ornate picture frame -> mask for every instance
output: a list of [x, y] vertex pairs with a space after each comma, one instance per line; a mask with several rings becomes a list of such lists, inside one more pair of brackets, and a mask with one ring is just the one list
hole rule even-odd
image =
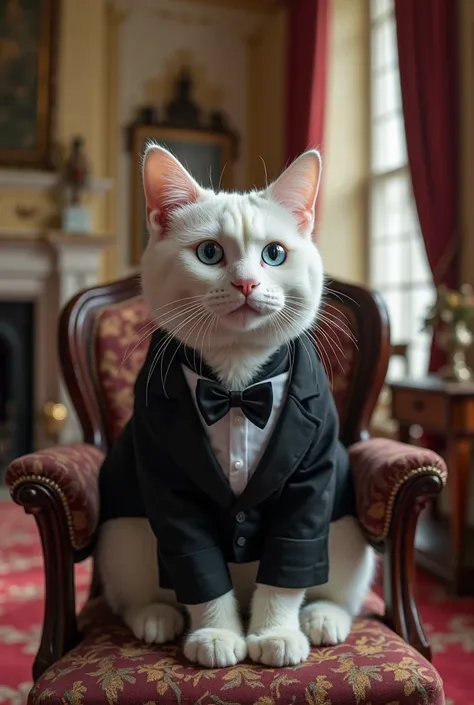
[[204, 122], [200, 109], [192, 99], [192, 82], [189, 74], [184, 68], [177, 78], [174, 89], [174, 97], [164, 108], [164, 119], [159, 121], [155, 107], [146, 106], [141, 109], [138, 119], [127, 128], [127, 147], [131, 154], [131, 167], [130, 200], [131, 208], [130, 265], [138, 266], [148, 238], [146, 223], [146, 211], [141, 172], [141, 161], [145, 148], [150, 141], [163, 146], [173, 153], [203, 187], [228, 190], [233, 188], [233, 171], [232, 166], [237, 154], [238, 139], [235, 133], [227, 127], [225, 117], [219, 112], [212, 112]]
[[0, 0], [0, 45], [3, 49], [0, 53], [0, 166], [10, 167], [52, 168], [52, 117], [54, 102], [55, 67], [58, 38], [58, 22], [61, 0]]

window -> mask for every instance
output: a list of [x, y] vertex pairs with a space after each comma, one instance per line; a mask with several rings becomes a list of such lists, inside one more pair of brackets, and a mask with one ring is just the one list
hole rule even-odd
[[[434, 300], [435, 293], [411, 189], [411, 181], [408, 167], [399, 77], [395, 19], [393, 4], [394, 0], [371, 0], [371, 184], [370, 189], [371, 211], [370, 236], [370, 285], [383, 296], [389, 310], [393, 345], [408, 344], [408, 373], [413, 376], [423, 376], [427, 371], [431, 336], [421, 330], [425, 313]], [[392, 378], [405, 374], [401, 359], [393, 358], [389, 372]]]

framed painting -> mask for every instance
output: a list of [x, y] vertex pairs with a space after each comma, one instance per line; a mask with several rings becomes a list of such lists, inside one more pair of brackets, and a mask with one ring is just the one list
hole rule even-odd
[[47, 168], [52, 166], [51, 143], [54, 69], [58, 29], [59, 0], [0, 0], [0, 166]]
[[132, 265], [139, 264], [142, 253], [146, 245], [148, 237], [146, 222], [146, 209], [141, 176], [141, 159], [145, 148], [149, 140], [169, 149], [203, 187], [231, 189], [233, 185], [232, 171], [233, 137], [228, 133], [199, 130], [174, 128], [151, 125], [137, 125], [132, 128], [130, 143], [132, 156], [131, 211], [131, 246], [130, 256]]

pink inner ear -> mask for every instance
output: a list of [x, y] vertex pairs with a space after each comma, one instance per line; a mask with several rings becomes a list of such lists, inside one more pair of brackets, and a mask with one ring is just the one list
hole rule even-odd
[[169, 216], [175, 209], [197, 201], [200, 195], [200, 188], [197, 183], [175, 157], [161, 147], [152, 147], [146, 152], [143, 169], [143, 182], [146, 201], [147, 217], [153, 211], [157, 211], [156, 223], [164, 230]]
[[320, 158], [318, 152], [312, 151], [304, 154], [294, 161], [268, 189], [269, 196], [292, 213], [296, 219], [300, 230], [307, 231], [312, 225], [314, 218], [314, 210], [320, 179]]

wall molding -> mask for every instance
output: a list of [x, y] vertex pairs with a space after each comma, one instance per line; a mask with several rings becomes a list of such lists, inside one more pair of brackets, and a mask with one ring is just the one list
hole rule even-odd
[[[47, 191], [54, 188], [60, 184], [60, 175], [55, 172], [28, 170], [6, 169], [0, 169], [0, 190], [8, 190], [29, 189], [43, 191]], [[106, 192], [111, 188], [113, 181], [109, 178], [97, 177], [91, 179], [89, 190], [91, 193], [98, 194]]]
[[261, 9], [269, 2], [244, 3], [238, 7], [229, 2], [198, 2], [191, 0], [111, 0], [112, 6], [128, 16], [133, 13], [150, 13], [159, 17], [162, 21], [184, 25], [189, 25], [217, 27], [222, 31], [228, 31], [234, 35], [237, 33], [240, 38], [245, 41], [249, 36], [254, 34], [268, 17], [268, 10]]

